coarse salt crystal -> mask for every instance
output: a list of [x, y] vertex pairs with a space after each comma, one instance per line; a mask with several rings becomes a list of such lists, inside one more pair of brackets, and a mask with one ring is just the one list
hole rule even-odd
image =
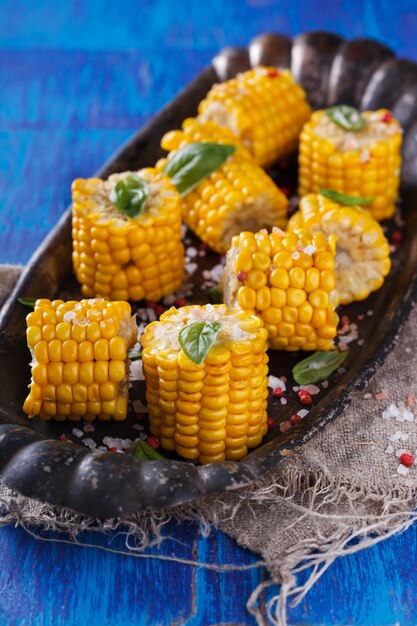
[[194, 263], [190, 262], [185, 265], [186, 270], [188, 274], [193, 274], [196, 270], [198, 266], [197, 263]]
[[286, 386], [284, 381], [277, 377], [272, 375], [268, 376], [268, 387], [273, 388], [271, 389], [277, 388], [277, 387], [283, 391], [287, 390], [286, 389]]
[[393, 403], [392, 403], [383, 411], [382, 416], [383, 419], [387, 419], [392, 417], [396, 418], [400, 413], [399, 408]]
[[402, 454], [408, 453], [408, 450], [404, 449], [399, 449], [395, 451], [395, 456], [398, 458], [400, 458]]
[[141, 359], [131, 362], [130, 367], [130, 372], [131, 380], [144, 380], [143, 368], [143, 364]]
[[301, 418], [305, 417], [309, 412], [309, 410], [305, 409], [300, 409], [297, 413]]
[[96, 442], [91, 438], [86, 438], [82, 440], [82, 444], [90, 449], [95, 449], [97, 446]]
[[319, 387], [313, 384], [309, 384], [305, 385], [301, 385], [300, 388], [301, 389], [306, 391], [311, 395], [316, 395], [321, 392], [320, 391]]
[[84, 434], [84, 432], [82, 430], [75, 428], [72, 431], [73, 435], [79, 438], [83, 436]]
[[394, 442], [396, 441], [400, 441], [400, 440], [404, 441], [408, 440], [409, 436], [409, 435], [401, 431], [397, 431], [392, 435], [391, 435], [389, 439]]
[[387, 454], [392, 454], [394, 452], [394, 448], [390, 443], [390, 446], [389, 444], [385, 450], [386, 455]]
[[63, 321], [66, 322], [70, 322], [76, 317], [76, 313], [73, 311], [68, 311], [64, 314], [63, 319]]
[[144, 426], [140, 424], [136, 424], [138, 423], [134, 424], [133, 424], [132, 428], [136, 430], [140, 431], [144, 430]]
[[193, 247], [189, 247], [187, 250], [187, 255], [191, 258], [196, 257], [198, 253], [197, 249]]
[[372, 398], [372, 394], [371, 393], [367, 393], [364, 395], [364, 399], [370, 399]]
[[294, 251], [291, 255], [291, 258], [295, 260], [296, 260], [300, 257], [300, 253], [298, 251]]
[[321, 384], [323, 388], [323, 389], [327, 389], [329, 385], [329, 383], [326, 379], [324, 382], [323, 380]]
[[311, 245], [307, 245], [304, 249], [304, 253], [310, 256], [311, 256], [317, 251], [317, 247], [313, 245], [309, 244]]
[[409, 474], [409, 468], [401, 464], [397, 467], [397, 474], [399, 474], [405, 476]]
[[287, 404], [287, 399], [285, 397], [281, 397], [280, 400], [281, 404], [283, 405]]

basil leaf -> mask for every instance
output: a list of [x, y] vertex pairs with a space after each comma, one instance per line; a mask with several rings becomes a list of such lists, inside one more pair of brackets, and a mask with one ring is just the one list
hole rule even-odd
[[300, 362], [293, 368], [292, 373], [295, 380], [298, 384], [306, 384], [318, 382], [327, 379], [332, 372], [338, 369], [345, 360], [348, 354], [348, 351], [340, 352], [335, 351], [323, 352], [318, 351], [314, 353], [309, 357]]
[[166, 458], [163, 456], [148, 444], [144, 441], [140, 441], [134, 446], [133, 453], [135, 457], [143, 461], [158, 460], [163, 460]]
[[346, 105], [339, 105], [337, 106], [331, 107], [325, 110], [325, 114], [337, 125], [343, 129], [349, 131], [359, 131], [365, 126], [365, 119], [356, 108]]
[[212, 304], [222, 304], [223, 302], [223, 292], [219, 285], [214, 286], [208, 290], [207, 294]]
[[318, 192], [325, 197], [341, 205], [347, 206], [364, 205], [371, 203], [375, 198], [369, 197], [363, 197], [348, 195], [341, 193], [331, 189], [323, 189]]
[[23, 305], [30, 308], [34, 309], [37, 299], [28, 298], [24, 297], [20, 297], [22, 298], [18, 298], [18, 302]]
[[128, 175], [123, 179], [118, 182], [112, 190], [109, 197], [111, 202], [115, 204], [118, 209], [129, 217], [135, 217], [142, 211], [149, 194], [149, 188], [147, 183], [136, 174], [133, 173]]
[[142, 356], [142, 348], [141, 348], [138, 350], [134, 351], [133, 349], [129, 351], [128, 356], [129, 360], [133, 362], [139, 360], [141, 360]]
[[167, 162], [164, 168], [164, 172], [171, 177], [173, 183], [182, 197], [191, 191], [204, 179], [225, 162], [227, 158], [235, 152], [236, 146], [233, 145], [204, 142], [205, 143], [191, 143], [178, 150]]
[[179, 342], [181, 347], [184, 352], [191, 360], [197, 364], [201, 364], [214, 344], [222, 325], [215, 321], [208, 322], [198, 321], [190, 324], [181, 330], [179, 334]]

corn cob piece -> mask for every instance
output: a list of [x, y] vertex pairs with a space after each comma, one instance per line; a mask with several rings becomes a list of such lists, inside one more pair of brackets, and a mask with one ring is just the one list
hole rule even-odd
[[128, 302], [107, 302], [101, 299], [64, 302], [60, 300], [37, 299], [34, 311], [27, 316], [27, 343], [32, 355], [32, 375], [29, 394], [24, 403], [23, 410], [30, 418], [39, 414], [42, 420], [79, 420], [83, 418], [93, 420], [97, 417], [104, 420], [125, 420], [127, 412], [129, 363], [127, 352], [135, 343], [137, 338], [137, 327]]
[[82, 285], [82, 292], [85, 297], [102, 297], [108, 299], [138, 301], [142, 299], [157, 300], [171, 293], [180, 287], [184, 273], [184, 248], [181, 242], [181, 208], [179, 196], [170, 179], [154, 169], [148, 168], [136, 174], [149, 185], [149, 194], [142, 212], [133, 218], [120, 211], [110, 198], [112, 192], [119, 181], [124, 181], [131, 173], [114, 174], [106, 181], [96, 178], [75, 180], [72, 187], [73, 197], [73, 265], [78, 282]]
[[[143, 367], [147, 389], [146, 393], [150, 417], [151, 432], [159, 437], [163, 448], [176, 451], [182, 457], [204, 463], [221, 461], [225, 459], [238, 460], [244, 457], [250, 448], [258, 446], [267, 430], [267, 365], [266, 342], [267, 334], [258, 317], [239, 311], [230, 311], [223, 305], [189, 306], [178, 309], [172, 308], [161, 316], [160, 321], [149, 324], [141, 338]], [[199, 320], [206, 321], [216, 321], [221, 324], [221, 329], [213, 346], [200, 364], [193, 362], [181, 348], [178, 340], [179, 332], [189, 324]]]
[[327, 238], [324, 234], [286, 233], [274, 228], [270, 234], [265, 230], [256, 234], [244, 232], [234, 238], [227, 256], [223, 280], [225, 304], [232, 309], [240, 308], [248, 313], [258, 315], [268, 332], [269, 348], [293, 351], [298, 350], [329, 350], [334, 347], [333, 340], [337, 333], [338, 316], [335, 311], [337, 300], [335, 289], [335, 237]]
[[340, 303], [347, 304], [357, 300], [364, 300], [371, 292], [380, 288], [390, 270], [391, 264], [389, 253], [389, 244], [380, 225], [369, 212], [357, 206], [342, 206], [332, 201], [320, 194], [309, 194], [300, 201], [300, 210], [292, 216], [287, 227], [289, 232], [307, 231], [312, 235], [321, 232], [327, 235], [333, 235], [337, 237], [336, 248], [336, 263], [335, 267], [336, 287]]
[[223, 83], [214, 85], [199, 106], [199, 117], [204, 121], [213, 121], [231, 130], [249, 151], [260, 166], [265, 167], [296, 150], [300, 133], [304, 123], [310, 118], [311, 111], [303, 89], [295, 83], [289, 71], [265, 66], [258, 66]]
[[362, 113], [365, 124], [362, 129], [355, 131], [346, 131], [331, 120], [325, 111], [316, 111], [304, 127], [300, 137], [299, 158], [299, 196], [329, 188], [350, 195], [373, 198], [372, 202], [367, 207], [375, 218], [379, 221], [389, 218], [394, 214], [398, 191], [401, 160], [400, 152], [402, 140], [402, 132], [398, 123], [386, 109]]
[[[182, 198], [183, 220], [209, 247], [220, 253], [225, 253], [230, 246], [232, 237], [243, 230], [257, 230], [261, 228], [274, 226], [285, 227], [287, 220], [286, 208], [288, 203], [286, 196], [281, 192], [272, 180], [252, 159], [246, 149], [239, 144], [228, 129], [222, 128], [212, 122], [200, 123], [192, 118], [184, 121], [183, 130], [173, 131], [165, 135], [161, 144], [164, 149], [171, 151], [171, 155], [187, 144], [197, 142], [211, 142], [237, 145], [236, 151], [223, 165], [201, 182], [189, 193]], [[157, 166], [162, 167], [166, 161], [161, 161]]]

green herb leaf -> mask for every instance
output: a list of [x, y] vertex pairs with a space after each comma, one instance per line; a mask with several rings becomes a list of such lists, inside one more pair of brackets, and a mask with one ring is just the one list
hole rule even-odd
[[365, 119], [356, 108], [346, 105], [339, 105], [337, 106], [331, 107], [325, 110], [326, 115], [337, 125], [343, 129], [349, 131], [359, 131], [365, 126]]
[[34, 309], [36, 302], [37, 299], [22, 297], [23, 298], [18, 298], [18, 302], [23, 305], [30, 308]]
[[118, 209], [129, 217], [135, 217], [142, 211], [149, 194], [149, 188], [147, 183], [136, 174], [131, 173], [122, 180], [119, 181], [112, 190], [109, 197], [111, 201], [116, 205]]
[[237, 146], [231, 145], [205, 142], [203, 143], [191, 143], [178, 150], [167, 162], [165, 166], [164, 171], [172, 180], [181, 196], [185, 195], [191, 191], [205, 178], [216, 170], [221, 165], [235, 152]]
[[318, 382], [327, 379], [331, 373], [338, 369], [345, 360], [348, 354], [348, 351], [340, 352], [335, 351], [323, 352], [318, 351], [314, 353], [309, 357], [300, 362], [293, 368], [292, 373], [295, 380], [298, 384], [306, 384]]
[[163, 460], [166, 458], [163, 456], [148, 444], [144, 441], [140, 441], [136, 443], [136, 444], [133, 450], [133, 455], [140, 460], [144, 461], [157, 460]]
[[322, 189], [319, 193], [325, 197], [341, 205], [347, 206], [364, 205], [371, 203], [375, 199], [372, 197], [363, 197], [348, 195], [341, 193], [331, 189]]
[[223, 292], [219, 285], [214, 286], [208, 290], [207, 294], [212, 304], [222, 304], [223, 302]]
[[197, 364], [201, 364], [214, 344], [221, 326], [218, 322], [214, 321], [205, 322], [201, 321], [197, 321], [190, 324], [181, 330], [179, 334], [179, 342], [181, 347], [184, 352], [191, 360]]
[[139, 360], [141, 360], [142, 356], [142, 348], [137, 349], [139, 350], [133, 350], [135, 349], [130, 350], [128, 354], [128, 358], [133, 362]]

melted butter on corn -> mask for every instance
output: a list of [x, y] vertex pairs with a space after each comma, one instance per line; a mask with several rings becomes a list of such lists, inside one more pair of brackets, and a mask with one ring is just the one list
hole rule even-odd
[[131, 172], [111, 175], [107, 181], [96, 178], [75, 180], [72, 187], [73, 197], [73, 263], [76, 276], [85, 297], [103, 297], [107, 299], [137, 301], [143, 299], [158, 300], [179, 288], [184, 277], [184, 249], [181, 239], [181, 207], [179, 195], [169, 178], [154, 169], [149, 168], [139, 171], [138, 175], [148, 183], [149, 193], [143, 211], [133, 218], [119, 211], [110, 199], [110, 194], [116, 183], [128, 176]]
[[[178, 309], [172, 308], [161, 316], [160, 321], [149, 324], [141, 338], [143, 367], [147, 390], [146, 394], [152, 433], [159, 437], [163, 448], [176, 451], [182, 457], [204, 463], [241, 459], [248, 453], [248, 449], [259, 445], [267, 430], [267, 362], [266, 346], [267, 333], [258, 317], [239, 311], [230, 311], [223, 305], [208, 305], [200, 307], [196, 305]], [[189, 359], [181, 349], [178, 342], [178, 332], [185, 326], [196, 321], [218, 321], [222, 327], [213, 346], [202, 364], [198, 365]]]
[[41, 420], [55, 420], [104, 419], [125, 420], [127, 412], [128, 379], [129, 367], [128, 350], [134, 346], [137, 336], [137, 327], [128, 302], [107, 302], [102, 299], [63, 302], [59, 300], [38, 299], [34, 311], [27, 316], [27, 343], [32, 355], [30, 392], [23, 405], [24, 412], [30, 417], [40, 414]]
[[311, 235], [305, 231], [287, 233], [275, 228], [270, 234], [265, 230], [255, 234], [244, 232], [234, 238], [227, 256], [223, 281], [225, 304], [232, 309], [240, 308], [248, 313], [257, 315], [263, 322], [268, 334], [269, 346], [274, 349], [297, 350], [328, 350], [334, 347], [333, 340], [337, 333], [338, 316], [335, 311], [338, 301], [335, 286], [335, 236], [327, 237], [321, 233]]
[[306, 230], [312, 234], [320, 232], [337, 237], [336, 250], [336, 286], [341, 304], [348, 304], [353, 301], [365, 299], [371, 292], [378, 289], [382, 286], [385, 277], [389, 272], [391, 265], [389, 254], [389, 244], [383, 232], [381, 227], [368, 211], [356, 206], [341, 206], [319, 194], [309, 194], [300, 201], [300, 210], [289, 221], [288, 230], [296, 233], [299, 229]]
[[395, 204], [398, 193], [401, 157], [402, 130], [398, 123], [387, 110], [362, 112], [365, 121], [364, 129], [357, 131], [345, 131], [332, 121], [324, 111], [316, 111], [305, 125], [301, 134], [299, 152], [299, 196], [329, 188], [350, 195], [374, 198], [368, 207], [373, 216], [379, 221], [391, 217], [395, 211]]

